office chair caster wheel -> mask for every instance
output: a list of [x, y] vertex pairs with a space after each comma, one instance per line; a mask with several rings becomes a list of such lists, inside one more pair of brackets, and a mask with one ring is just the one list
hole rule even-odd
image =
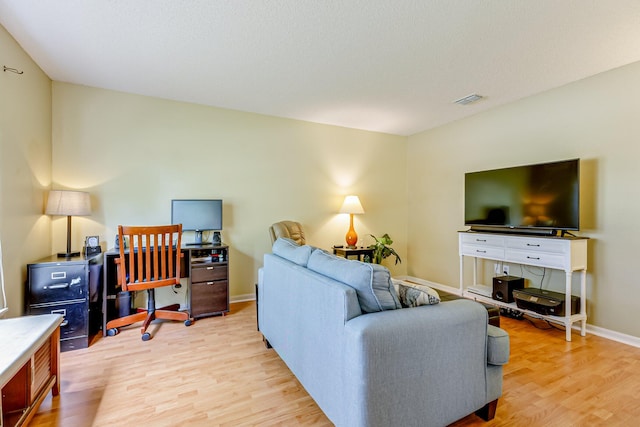
[[188, 319], [184, 321], [184, 325], [187, 326], [191, 326], [193, 323], [191, 319]]
[[119, 331], [118, 330], [117, 328], [111, 328], [107, 330], [107, 336], [113, 336], [117, 335]]
[[142, 341], [147, 341], [151, 339], [151, 337], [150, 333], [146, 332], [144, 333], [143, 333], [141, 337], [142, 339]]

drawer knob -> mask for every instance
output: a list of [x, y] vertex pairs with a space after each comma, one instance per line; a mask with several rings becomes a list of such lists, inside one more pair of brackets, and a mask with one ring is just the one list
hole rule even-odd
[[215, 268], [211, 266], [210, 267], [206, 267], [207, 270], [212, 270]]
[[539, 247], [542, 245], [538, 244], [534, 244], [529, 243], [525, 244], [530, 247]]
[[476, 241], [479, 242], [487, 242], [487, 240], [485, 239], [481, 239], [477, 238]]
[[527, 259], [536, 260], [540, 260], [540, 257], [535, 257], [527, 256]]
[[488, 251], [484, 250], [476, 250], [477, 253], [485, 253]]

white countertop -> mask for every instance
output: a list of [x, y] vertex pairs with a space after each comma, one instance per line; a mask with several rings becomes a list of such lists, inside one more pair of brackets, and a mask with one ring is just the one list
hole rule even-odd
[[54, 314], [44, 314], [46, 315], [28, 316], [5, 319], [0, 319], [0, 386], [4, 386], [20, 369], [61, 323], [63, 319], [62, 315]]

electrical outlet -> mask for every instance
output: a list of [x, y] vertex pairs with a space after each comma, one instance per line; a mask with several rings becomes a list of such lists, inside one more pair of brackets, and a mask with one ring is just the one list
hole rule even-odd
[[502, 271], [500, 263], [494, 263], [494, 271], [495, 275], [499, 275], [502, 274]]
[[503, 274], [508, 276], [509, 274], [509, 267], [508, 265], [504, 265], [502, 268], [503, 272]]

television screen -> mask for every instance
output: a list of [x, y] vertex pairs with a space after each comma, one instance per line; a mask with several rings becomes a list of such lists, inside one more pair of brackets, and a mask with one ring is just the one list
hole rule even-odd
[[475, 229], [502, 231], [510, 228], [524, 231], [531, 230], [579, 230], [579, 159], [570, 160], [465, 173], [465, 224]]
[[218, 199], [213, 199], [209, 200], [199, 199], [186, 200], [182, 199], [176, 200], [172, 200], [171, 219], [171, 224], [183, 224], [183, 231], [218, 231], [222, 230], [222, 200]]

